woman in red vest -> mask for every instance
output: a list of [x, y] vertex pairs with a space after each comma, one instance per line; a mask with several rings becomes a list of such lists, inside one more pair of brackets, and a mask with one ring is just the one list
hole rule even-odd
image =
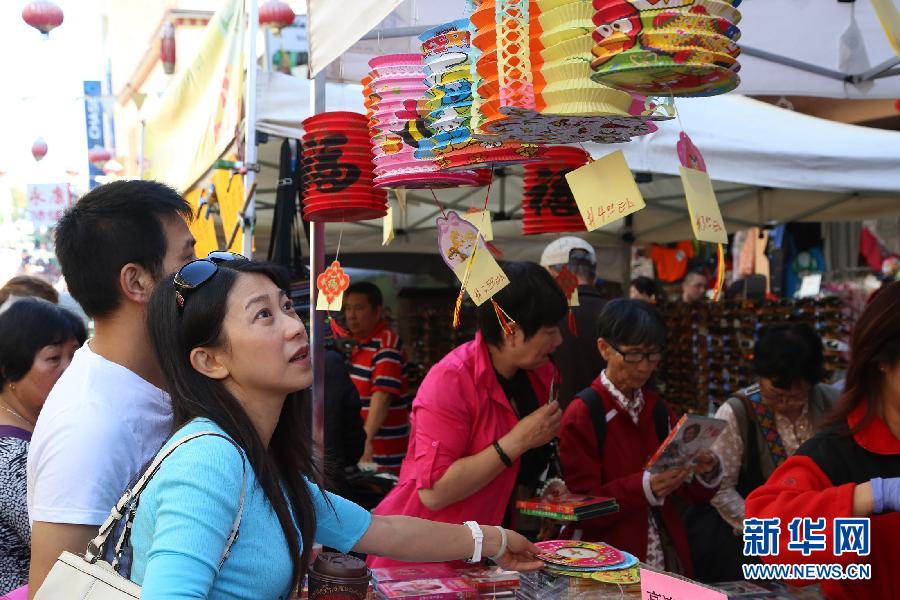
[[584, 521], [581, 539], [605, 542], [631, 553], [650, 565], [691, 576], [692, 568], [687, 536], [677, 505], [667, 499], [673, 492], [690, 502], [707, 502], [717, 491], [722, 471], [717, 457], [709, 452], [702, 454], [694, 469], [673, 469], [651, 475], [644, 467], [675, 422], [672, 412], [658, 394], [645, 386], [661, 360], [666, 338], [665, 323], [655, 308], [642, 300], [619, 299], [608, 303], [598, 317], [598, 346], [607, 366], [588, 389], [579, 394], [566, 410], [560, 434], [560, 458], [565, 481], [572, 492], [616, 498], [620, 509], [618, 513]]
[[[900, 580], [895, 571], [900, 552], [900, 283], [893, 283], [877, 295], [862, 314], [853, 331], [844, 393], [829, 426], [805, 443], [772, 474], [767, 483], [750, 494], [746, 500], [746, 517], [763, 519], [780, 518], [780, 534], [776, 554], [762, 557], [765, 562], [784, 564], [805, 563], [833, 565], [866, 564], [871, 565], [871, 580], [825, 580], [820, 585], [826, 597], [835, 599], [900, 598]], [[792, 542], [803, 542], [809, 535], [792, 541], [790, 523], [796, 518], [824, 519], [824, 543], [806, 556]], [[856, 552], [862, 549], [844, 538], [850, 545], [838, 544], [835, 519], [870, 518], [870, 536], [868, 552]]]

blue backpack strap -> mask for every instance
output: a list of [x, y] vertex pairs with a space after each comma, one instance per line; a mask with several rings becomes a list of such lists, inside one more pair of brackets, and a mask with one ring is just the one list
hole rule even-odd
[[653, 411], [653, 418], [657, 436], [661, 443], [663, 441], [668, 437], [670, 430], [670, 426], [669, 413], [666, 405], [661, 398], [658, 397]]
[[605, 408], [601, 398], [596, 390], [589, 386], [577, 394], [576, 397], [581, 399], [588, 408], [594, 427], [599, 451], [602, 455], [606, 430], [606, 419]]

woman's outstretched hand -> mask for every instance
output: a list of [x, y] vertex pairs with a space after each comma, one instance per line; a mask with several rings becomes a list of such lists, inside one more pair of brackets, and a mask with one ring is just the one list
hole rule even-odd
[[536, 555], [540, 553], [540, 549], [519, 533], [513, 531], [507, 530], [508, 545], [506, 551], [502, 556], [498, 557], [495, 561], [499, 566], [505, 569], [525, 572], [538, 570], [544, 566], [544, 562], [536, 558]]

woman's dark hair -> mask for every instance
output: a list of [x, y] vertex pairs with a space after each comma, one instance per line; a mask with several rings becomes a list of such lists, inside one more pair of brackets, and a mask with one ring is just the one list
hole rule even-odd
[[754, 347], [753, 362], [753, 370], [758, 377], [770, 379], [777, 388], [788, 389], [794, 384], [803, 381], [811, 385], [821, 382], [825, 375], [824, 370], [823, 345], [819, 336], [807, 324], [775, 324], [761, 329], [758, 339]]
[[47, 346], [61, 344], [78, 337], [84, 329], [76, 330], [71, 313], [44, 299], [33, 297], [27, 297], [16, 300], [0, 314], [0, 388], [7, 383], [19, 381], [31, 370], [35, 357], [40, 350]]
[[842, 396], [829, 420], [831, 424], [841, 426], [860, 403], [867, 402], [866, 413], [859, 423], [849, 431], [854, 434], [865, 427], [877, 415], [882, 396], [885, 375], [880, 369], [894, 367], [900, 360], [900, 281], [882, 288], [879, 294], [869, 302], [853, 329], [850, 342], [850, 358]]
[[663, 301], [664, 297], [661, 289], [657, 282], [650, 278], [645, 276], [639, 276], [631, 280], [631, 285], [639, 292], [643, 295], [651, 297], [655, 299], [657, 303], [661, 303]]
[[[267, 450], [250, 419], [237, 400], [220, 381], [206, 377], [191, 367], [190, 354], [195, 347], [227, 345], [223, 329], [229, 293], [241, 273], [252, 273], [266, 276], [282, 290], [289, 291], [289, 280], [285, 271], [273, 264], [242, 260], [221, 262], [218, 270], [210, 280], [187, 295], [183, 311], [178, 309], [172, 277], [164, 278], [156, 287], [148, 308], [148, 321], [151, 339], [171, 396], [175, 429], [196, 418], [205, 417], [214, 422], [243, 449], [258, 480], [281, 525], [293, 564], [293, 586], [298, 585], [304, 574], [314, 539], [316, 520], [312, 498], [303, 476], [321, 487], [321, 474], [312, 461], [308, 430], [304, 418], [304, 407], [299, 392], [292, 393], [286, 399]], [[302, 553], [297, 539], [292, 514], [296, 517], [302, 539]]]
[[666, 325], [659, 311], [652, 305], [642, 300], [636, 300], [619, 298], [608, 302], [599, 313], [597, 320], [597, 336], [616, 346], [646, 346], [664, 348], [666, 341]]
[[[546, 269], [533, 262], [508, 262], [501, 267], [510, 281], [509, 285], [498, 292], [493, 298], [497, 303], [522, 330], [526, 340], [532, 338], [540, 328], [558, 325], [568, 310], [568, 304], [565, 296], [560, 287]], [[503, 345], [504, 333], [492, 302], [486, 301], [477, 308], [477, 326], [487, 344], [497, 346]]]

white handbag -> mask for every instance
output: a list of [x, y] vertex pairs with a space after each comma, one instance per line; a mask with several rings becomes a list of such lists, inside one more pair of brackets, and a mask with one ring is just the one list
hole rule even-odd
[[[159, 468], [164, 459], [182, 444], [198, 437], [210, 435], [225, 439], [234, 445], [243, 457], [243, 452], [234, 441], [220, 433], [209, 431], [190, 435], [171, 446], [164, 454], [158, 455], [134, 486], [125, 492], [112, 510], [110, 515], [100, 528], [97, 536], [91, 540], [83, 557], [66, 551], [61, 554], [35, 595], [33, 600], [119, 600], [140, 598], [141, 587], [119, 573], [120, 559], [128, 540], [141, 493]], [[247, 473], [243, 460], [244, 472], [238, 510], [219, 563], [220, 568], [227, 558], [231, 548], [238, 536], [244, 501]], [[109, 537], [123, 517], [125, 522], [116, 547], [112, 563], [101, 560]]]

